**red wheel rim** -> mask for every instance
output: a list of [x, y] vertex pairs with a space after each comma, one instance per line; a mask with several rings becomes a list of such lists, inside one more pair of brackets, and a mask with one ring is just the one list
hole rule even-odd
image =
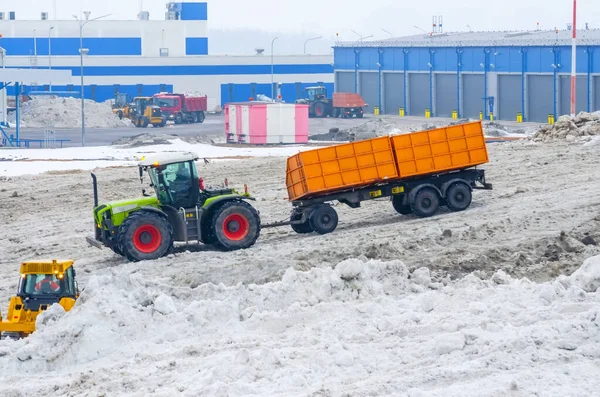
[[160, 246], [162, 241], [162, 237], [160, 231], [156, 227], [152, 225], [147, 224], [139, 227], [135, 232], [133, 238], [133, 243], [136, 249], [144, 253], [150, 253], [156, 251]]
[[223, 223], [223, 227], [222, 227], [224, 235], [230, 240], [234, 241], [238, 241], [244, 239], [248, 235], [249, 231], [249, 223], [246, 217], [242, 215], [238, 214], [232, 214], [227, 216]]

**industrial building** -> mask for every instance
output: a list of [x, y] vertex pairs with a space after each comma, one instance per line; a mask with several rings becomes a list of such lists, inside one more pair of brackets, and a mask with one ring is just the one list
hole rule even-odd
[[[0, 12], [0, 47], [4, 48], [6, 56], [2, 60], [6, 67], [68, 70], [72, 72], [72, 85], [46, 85], [39, 87], [26, 87], [26, 90], [62, 92], [73, 92], [73, 96], [79, 96], [81, 81], [81, 65], [83, 61], [84, 92], [85, 98], [103, 101], [112, 98], [116, 92], [138, 95], [151, 95], [160, 91], [191, 92], [208, 96], [209, 110], [231, 100], [248, 100], [249, 96], [261, 94], [271, 96], [271, 80], [276, 87], [281, 82], [280, 92], [284, 100], [293, 101], [304, 86], [323, 82], [333, 87], [333, 57], [329, 55], [285, 55], [285, 50], [277, 50], [272, 59], [259, 49], [255, 55], [245, 56], [219, 55], [219, 48], [210, 48], [210, 38], [206, 35], [209, 11], [206, 2], [180, 0], [167, 4], [164, 20], [149, 19], [148, 12], [141, 11], [135, 20], [112, 20], [88, 13], [77, 20], [56, 20], [47, 12], [41, 12], [40, 20], [22, 20], [13, 12]], [[80, 46], [84, 49], [84, 56], [80, 57]], [[286, 48], [281, 40], [278, 48]], [[14, 95], [10, 86], [7, 93]]]
[[[363, 96], [372, 112], [377, 105], [382, 113], [397, 114], [403, 111], [408, 115], [423, 116], [428, 112], [433, 117], [451, 117], [454, 110], [459, 118], [493, 118], [514, 121], [520, 113], [525, 121], [546, 122], [549, 115], [557, 116], [570, 113], [571, 26], [563, 30], [539, 30], [519, 32], [469, 32], [453, 33], [433, 32], [413, 36], [374, 41], [339, 42], [334, 49], [335, 88], [337, 92], [358, 92]], [[600, 110], [600, 30], [585, 29], [577, 31], [576, 66], [576, 112]]]

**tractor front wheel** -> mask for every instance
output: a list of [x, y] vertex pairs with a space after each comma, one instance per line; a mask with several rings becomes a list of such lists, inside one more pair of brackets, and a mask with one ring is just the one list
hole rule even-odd
[[211, 229], [212, 229], [213, 243], [217, 248], [227, 251], [249, 248], [255, 243], [260, 234], [260, 218], [258, 212], [249, 204], [243, 201], [232, 201], [224, 204], [217, 209], [212, 216]]
[[173, 247], [173, 231], [172, 227], [166, 219], [158, 213], [147, 211], [138, 211], [131, 214], [120, 226], [118, 237], [118, 246], [123, 255], [132, 261], [151, 260], [159, 258], [168, 255], [171, 251]]

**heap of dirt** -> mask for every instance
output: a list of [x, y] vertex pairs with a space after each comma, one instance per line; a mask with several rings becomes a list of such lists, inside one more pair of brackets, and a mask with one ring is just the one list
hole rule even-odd
[[[81, 99], [70, 97], [65, 98], [52, 96], [50, 97], [34, 97], [29, 101], [22, 104], [20, 116], [21, 127], [30, 128], [76, 128], [81, 127]], [[128, 120], [120, 120], [117, 115], [113, 114], [110, 103], [106, 102], [100, 103], [90, 100], [85, 100], [85, 116], [86, 127], [91, 128], [115, 128], [130, 127], [132, 123]], [[9, 117], [9, 121], [14, 123], [16, 115], [13, 112]]]
[[180, 140], [192, 144], [196, 143], [211, 144], [215, 144], [214, 140], [203, 136], [186, 136], [184, 137], [173, 134], [160, 134], [144, 133], [138, 135], [123, 137], [111, 143], [111, 146], [118, 146], [126, 148], [133, 148], [145, 146], [164, 145], [170, 145], [176, 140]]
[[567, 115], [559, 117], [556, 123], [552, 125], [548, 125], [543, 127], [536, 132], [531, 139], [537, 142], [549, 142], [559, 140], [575, 141], [578, 140], [589, 140], [591, 137], [600, 135], [600, 112], [589, 113], [587, 112], [580, 112], [577, 116], [573, 117]]

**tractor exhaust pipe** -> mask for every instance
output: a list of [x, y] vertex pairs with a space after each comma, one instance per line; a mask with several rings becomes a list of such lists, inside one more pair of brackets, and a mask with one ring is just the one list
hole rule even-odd
[[94, 207], [97, 207], [98, 205], [98, 195], [97, 182], [97, 178], [95, 174], [91, 172], [91, 176], [93, 181], [93, 187], [94, 203]]

